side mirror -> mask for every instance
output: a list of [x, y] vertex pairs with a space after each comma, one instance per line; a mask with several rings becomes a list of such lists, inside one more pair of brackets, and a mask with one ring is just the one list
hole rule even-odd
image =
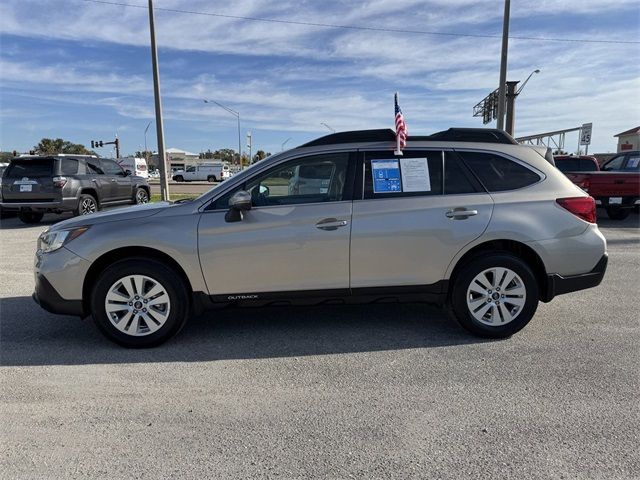
[[229, 209], [225, 215], [225, 221], [230, 222], [237, 222], [243, 220], [243, 211], [247, 211], [251, 209], [252, 205], [252, 201], [251, 194], [243, 190], [238, 190], [229, 200]]

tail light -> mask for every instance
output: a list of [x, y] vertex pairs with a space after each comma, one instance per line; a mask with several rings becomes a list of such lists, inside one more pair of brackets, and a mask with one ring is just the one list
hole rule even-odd
[[590, 179], [588, 178], [584, 178], [584, 179], [578, 182], [577, 185], [578, 186], [586, 192], [588, 193], [590, 186]]
[[55, 176], [57, 177], [53, 177], [53, 183], [54, 187], [62, 188], [66, 185], [67, 181], [67, 178], [63, 176]]
[[580, 197], [562, 198], [555, 200], [559, 205], [576, 216], [590, 223], [596, 223], [596, 207], [594, 198], [590, 196], [586, 197]]

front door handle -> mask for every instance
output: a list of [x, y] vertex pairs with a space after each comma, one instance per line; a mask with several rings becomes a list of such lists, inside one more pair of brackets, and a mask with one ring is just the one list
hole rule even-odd
[[455, 208], [446, 212], [445, 215], [447, 218], [454, 219], [465, 219], [471, 216], [474, 216], [478, 214], [478, 210], [468, 210], [463, 207]]
[[338, 220], [334, 218], [326, 218], [315, 224], [316, 228], [323, 230], [330, 231], [337, 230], [338, 228], [346, 226], [349, 223], [345, 220]]
[[116, 179], [111, 179], [111, 182], [116, 182]]

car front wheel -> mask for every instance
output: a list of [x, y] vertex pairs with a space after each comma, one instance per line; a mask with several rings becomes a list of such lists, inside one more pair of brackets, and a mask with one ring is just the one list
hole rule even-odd
[[189, 298], [185, 284], [176, 272], [164, 264], [156, 260], [137, 258], [128, 258], [112, 264], [99, 275], [90, 299], [91, 312], [95, 323], [105, 336], [119, 345], [131, 348], [144, 348], [157, 346], [177, 334], [187, 321], [189, 310]]
[[485, 338], [506, 338], [521, 330], [533, 317], [537, 309], [539, 293], [538, 284], [530, 267], [522, 260], [508, 253], [492, 254], [474, 259], [464, 266], [454, 280], [451, 298], [451, 310], [457, 321], [470, 332]]
[[629, 216], [631, 212], [631, 208], [612, 207], [606, 207], [606, 211], [609, 218], [613, 220], [624, 220]]

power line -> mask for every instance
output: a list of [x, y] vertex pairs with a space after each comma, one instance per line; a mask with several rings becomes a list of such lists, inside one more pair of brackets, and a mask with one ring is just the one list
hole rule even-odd
[[[382, 27], [347, 25], [277, 19], [242, 16], [218, 13], [195, 11], [171, 8], [155, 7], [156, 11], [206, 16], [231, 19], [271, 23], [328, 28], [371, 31], [392, 33], [411, 34], [457, 37], [480, 38], [501, 39], [502, 35], [480, 34], [472, 34], [453, 32], [442, 32], [421, 30], [386, 28]], [[580, 39], [545, 37], [517, 36], [510, 36], [508, 39], [574, 43], [617, 44], [640, 44], [640, 41], [609, 40], [589, 39], [584, 38]], [[83, 2], [136, 8], [147, 9], [147, 6], [143, 5], [104, 0], [82, 0]]]

